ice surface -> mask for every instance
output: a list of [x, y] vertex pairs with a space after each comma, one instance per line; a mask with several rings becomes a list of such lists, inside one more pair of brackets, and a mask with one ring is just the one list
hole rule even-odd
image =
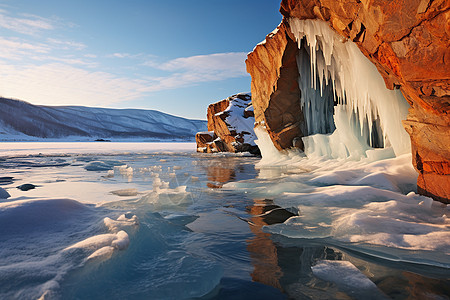
[[409, 105], [398, 90], [392, 91], [387, 89], [383, 79], [376, 68], [361, 52], [353, 42], [345, 40], [331, 29], [326, 22], [318, 20], [300, 20], [292, 17], [289, 21], [293, 33], [296, 37], [299, 49], [297, 60], [299, 71], [299, 86], [302, 92], [301, 103], [305, 117], [308, 135], [316, 135], [304, 138], [306, 146], [305, 151], [307, 155], [326, 156], [334, 158], [341, 158], [350, 157], [356, 159], [366, 156], [366, 151], [372, 147], [392, 146], [395, 156], [410, 152], [410, 144], [408, 136], [401, 123], [406, 117]]
[[[53, 167], [59, 158], [43, 155], [28, 157], [0, 158], [0, 165], [5, 166], [6, 175], [15, 179], [1, 185], [13, 196], [0, 202], [0, 299], [36, 299], [42, 296], [48, 299], [80, 299], [131, 298], [180, 299], [202, 297], [216, 287], [220, 291], [235, 285], [227, 283], [230, 274], [245, 279], [239, 285], [246, 290], [252, 283], [253, 257], [246, 246], [251, 239], [254, 228], [224, 210], [248, 217], [247, 207], [263, 199], [271, 199], [275, 204], [299, 213], [283, 223], [264, 227], [262, 235], [273, 232], [271, 239], [288, 240], [277, 235], [292, 237], [289, 241], [307, 251], [310, 244], [319, 244], [359, 256], [365, 262], [350, 261], [362, 271], [367, 261], [380, 265], [393, 266], [398, 272], [425, 269], [443, 278], [449, 268], [449, 210], [446, 206], [415, 193], [417, 174], [411, 166], [411, 154], [380, 161], [387, 149], [369, 150], [367, 157], [357, 161], [345, 159], [326, 159], [322, 157], [306, 157], [295, 151], [274, 154], [274, 159], [270, 165], [259, 164], [256, 171], [253, 165], [258, 159], [233, 155], [203, 155], [191, 151], [182, 153], [142, 151], [131, 147], [130, 154], [110, 155], [64, 155], [59, 168]], [[309, 266], [312, 261], [305, 255], [308, 275], [321, 289], [324, 285], [329, 297], [336, 289], [353, 296], [352, 291], [333, 281], [326, 283], [312, 275]], [[89, 172], [83, 168], [89, 161], [121, 161], [122, 167], [107, 171]], [[206, 183], [216, 181], [229, 170], [234, 170], [233, 178], [225, 178], [222, 189], [206, 189]], [[120, 198], [110, 192], [129, 189], [140, 191], [143, 197]], [[38, 189], [25, 193], [14, 189], [25, 180], [40, 185]], [[277, 250], [279, 262], [297, 261], [298, 256]], [[286, 276], [303, 276], [292, 262], [292, 274], [283, 264], [279, 265]], [[367, 269], [362, 273], [377, 282], [370, 274], [377, 270]], [[46, 166], [29, 168], [27, 161]], [[47, 145], [40, 151], [36, 144], [34, 152], [46, 152]], [[395, 279], [401, 275], [387, 274]], [[13, 149], [27, 146], [15, 145]]]
[[185, 151], [195, 152], [196, 148], [196, 143], [150, 143], [118, 143], [112, 142], [108, 143], [84, 142], [23, 142], [19, 143], [7, 142], [0, 143], [1, 156], [36, 155], [54, 155], [58, 154], [62, 155], [75, 154], [116, 154], [133, 153], [137, 154], [142, 153], [150, 153], [160, 151], [178, 152]]
[[[189, 299], [203, 296], [213, 289], [220, 281], [223, 271], [217, 262], [203, 258], [198, 253], [192, 254], [185, 250], [182, 242], [192, 234], [184, 229], [184, 225], [178, 225], [166, 220], [156, 213], [152, 214], [145, 211], [139, 218], [140, 228], [130, 235], [130, 243], [126, 251], [121, 251], [119, 256], [113, 254], [118, 251], [112, 246], [107, 245], [98, 249], [87, 258], [87, 262], [96, 268], [84, 268], [72, 275], [67, 282], [63, 282], [61, 286], [61, 297], [70, 299], [75, 298], [90, 299], [121, 298], [145, 299], [149, 297], [153, 299]], [[133, 220], [127, 213], [118, 217], [117, 221], [124, 219]], [[110, 282], [114, 282], [113, 288]], [[103, 261], [101, 265], [97, 263]]]

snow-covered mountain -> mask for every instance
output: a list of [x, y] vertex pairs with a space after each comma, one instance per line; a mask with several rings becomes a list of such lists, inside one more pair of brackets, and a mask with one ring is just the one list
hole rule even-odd
[[47, 106], [33, 105], [24, 101], [0, 98], [0, 140], [39, 140], [44, 139], [61, 140], [88, 140], [99, 139], [126, 140], [130, 139], [155, 140], [194, 140], [196, 132], [206, 130], [206, 121], [187, 119], [152, 110], [130, 109], [115, 109], [74, 106]]

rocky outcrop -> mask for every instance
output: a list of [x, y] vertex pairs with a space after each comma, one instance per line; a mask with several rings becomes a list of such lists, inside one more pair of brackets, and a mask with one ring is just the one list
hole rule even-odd
[[450, 202], [450, 90], [450, 2], [445, 0], [373, 1], [348, 0], [344, 1], [324, 0], [282, 0], [280, 11], [284, 17], [283, 21], [276, 30], [267, 36], [264, 42], [257, 46], [247, 59], [247, 69], [252, 77], [252, 91], [256, 123], [265, 125], [277, 149], [290, 148], [296, 136], [302, 137], [301, 108], [297, 107], [300, 94], [297, 83], [298, 73], [295, 69], [295, 59], [297, 48], [289, 28], [288, 18], [309, 19], [318, 19], [328, 22], [329, 26], [344, 38], [355, 42], [361, 51], [376, 67], [384, 79], [388, 89], [399, 88], [411, 106], [407, 119], [403, 124], [411, 138], [413, 164], [419, 173], [418, 192], [446, 203]]
[[254, 120], [253, 108], [250, 94], [241, 93], [231, 96], [226, 99], [210, 105], [207, 110], [208, 131], [196, 133], [197, 151], [205, 153], [224, 152], [249, 152], [254, 154], [258, 154], [259, 150], [254, 141], [256, 137], [253, 130]]
[[295, 137], [302, 137], [303, 135], [301, 128], [303, 119], [299, 99], [300, 91], [297, 83], [298, 71], [296, 60], [296, 56], [298, 52], [297, 44], [292, 36], [287, 22], [284, 20], [275, 31], [271, 33], [267, 36], [265, 41], [259, 44], [254, 51], [249, 54], [246, 62], [248, 71], [252, 77], [251, 87], [253, 99], [253, 104], [255, 112], [255, 119], [257, 123], [266, 126], [274, 144], [279, 150], [291, 147], [293, 146], [292, 141]]

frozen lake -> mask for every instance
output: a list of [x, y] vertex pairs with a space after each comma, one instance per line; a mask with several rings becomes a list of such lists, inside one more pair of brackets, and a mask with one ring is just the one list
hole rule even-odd
[[195, 153], [195, 143], [34, 143], [0, 143], [0, 187], [11, 196], [0, 200], [0, 298], [5, 299], [360, 299], [413, 299], [417, 298], [446, 299], [450, 294], [450, 250], [449, 207], [415, 193], [416, 174], [410, 165], [411, 155], [377, 161], [308, 160], [299, 156], [288, 163], [261, 164], [259, 158], [242, 155], [215, 155]]

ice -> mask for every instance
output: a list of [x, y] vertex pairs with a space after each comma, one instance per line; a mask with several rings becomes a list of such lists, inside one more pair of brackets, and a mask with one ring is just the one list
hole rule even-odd
[[302, 92], [301, 103], [306, 122], [306, 129], [308, 136], [304, 138], [306, 156], [325, 156], [333, 158], [346, 158], [357, 159], [367, 156], [366, 152], [373, 147], [392, 147], [396, 156], [410, 152], [410, 144], [408, 136], [401, 123], [406, 117], [409, 105], [398, 90], [391, 91], [386, 88], [384, 81], [374, 65], [365, 57], [353, 42], [345, 40], [331, 29], [326, 22], [318, 20], [300, 20], [292, 17], [289, 21], [291, 29], [297, 40], [299, 49], [297, 60], [299, 72], [299, 86]]
[[31, 155], [62, 155], [75, 154], [79, 155], [94, 154], [117, 154], [132, 153], [136, 154], [143, 153], [153, 153], [159, 151], [182, 152], [195, 152], [196, 147], [196, 143], [166, 143], [154, 142], [150, 143], [134, 142], [121, 143], [117, 142], [106, 143], [102, 143], [100, 148], [98, 143], [92, 142], [68, 142], [20, 142], [22, 143], [4, 142], [0, 143], [1, 156], [12, 157], [10, 156]]
[[90, 231], [89, 227], [97, 218], [96, 214], [90, 207], [70, 199], [33, 199], [19, 200], [0, 203], [0, 275], [0, 286], [0, 298], [5, 299], [17, 298], [26, 299], [38, 299], [44, 292], [51, 293], [48, 289], [57, 288], [60, 281], [66, 273], [80, 263], [78, 258], [65, 255], [61, 250], [73, 237], [78, 238]]
[[312, 271], [315, 276], [323, 280], [331, 282], [337, 285], [341, 289], [357, 299], [388, 299], [377, 287], [372, 281], [363, 274], [349, 261], [342, 261], [322, 260], [312, 267]]
[[[265, 128], [260, 125], [255, 127], [254, 131], [257, 137], [256, 143], [261, 151], [262, 159], [257, 165], [269, 165], [267, 166], [281, 164], [290, 160], [294, 156], [288, 155], [291, 153], [287, 151], [281, 152], [275, 148], [270, 137]], [[301, 158], [300, 154], [297, 156], [293, 155], [298, 159]]]
[[121, 165], [122, 163], [115, 161], [92, 161], [85, 165], [84, 168], [88, 171], [106, 171], [113, 170], [117, 165]]
[[[383, 152], [387, 149], [372, 150], [370, 156], [357, 161], [345, 159], [328, 159], [324, 157], [303, 157], [292, 151], [280, 152], [273, 147], [265, 130], [257, 130], [258, 144], [266, 142], [269, 147], [262, 147], [263, 158], [257, 166], [260, 170], [258, 178], [262, 181], [234, 182], [224, 185], [223, 189], [245, 190], [247, 194], [256, 199], [270, 197], [275, 204], [287, 209], [293, 207], [299, 209], [299, 216], [292, 217], [283, 223], [264, 227], [264, 231], [293, 238], [324, 239], [351, 249], [387, 259], [450, 267], [449, 251], [450, 245], [449, 217], [450, 207], [426, 197], [416, 194], [417, 173], [411, 163], [411, 154], [405, 154], [391, 159], [377, 160], [384, 155], [377, 155], [373, 152]], [[267, 154], [267, 149], [273, 149], [272, 153]]]
[[87, 257], [88, 262], [90, 260], [92, 260], [103, 261], [109, 259], [110, 259], [114, 252], [115, 248], [111, 246], [105, 246], [97, 250], [93, 253]]
[[137, 189], [133, 188], [129, 189], [125, 189], [117, 190], [111, 192], [112, 194], [123, 197], [133, 196], [137, 196], [139, 193]]
[[115, 234], [104, 234], [91, 237], [66, 248], [65, 250], [68, 251], [72, 249], [84, 249], [91, 250], [95, 249], [96, 250], [108, 246], [110, 246], [116, 249], [123, 250], [128, 246], [129, 242], [128, 234], [124, 231], [120, 231]]
[[[67, 281], [61, 283], [61, 299], [95, 299], [116, 298], [125, 299], [129, 298], [142, 299], [150, 297], [156, 299], [190, 299], [203, 296], [212, 290], [219, 282], [223, 273], [222, 269], [217, 262], [200, 256], [199, 253], [191, 253], [185, 250], [183, 242], [192, 235], [182, 224], [178, 225], [166, 220], [157, 213], [153, 214], [146, 211], [139, 215], [140, 229], [130, 235], [130, 243], [127, 250], [121, 251], [119, 255], [113, 255], [119, 252], [112, 246], [107, 245], [94, 251], [85, 261], [91, 265], [95, 264], [95, 268], [84, 267], [77, 272]], [[116, 219], [133, 219], [127, 213]]]
[[138, 227], [139, 223], [138, 219], [136, 215], [132, 215], [122, 214], [116, 219], [118, 220], [114, 220], [108, 217], [105, 217], [103, 221], [108, 230], [112, 232], [118, 232], [123, 229], [127, 229], [129, 231], [133, 231]]
[[[14, 181], [0, 185], [13, 196], [0, 202], [0, 298], [5, 299], [53, 299], [89, 299], [122, 298], [189, 299], [202, 297], [214, 289], [221, 292], [229, 287], [229, 278], [241, 280], [239, 290], [267, 288], [253, 281], [254, 254], [248, 247], [256, 229], [227, 212], [235, 212], [245, 219], [250, 218], [248, 209], [264, 201], [297, 213], [284, 222], [264, 227], [259, 237], [275, 242], [278, 259], [273, 262], [281, 272], [266, 274], [290, 276], [301, 285], [307, 281], [332, 298], [334, 291], [342, 291], [352, 298], [355, 294], [335, 281], [325, 282], [311, 273], [310, 264], [319, 259], [348, 259], [378, 285], [386, 274], [390, 284], [411, 270], [428, 285], [427, 273], [444, 279], [449, 268], [449, 207], [416, 193], [417, 174], [411, 164], [411, 154], [380, 160], [388, 149], [371, 149], [365, 158], [358, 160], [306, 157], [297, 151], [274, 152], [271, 164], [261, 163], [254, 167], [259, 158], [230, 155], [204, 156], [193, 152], [128, 154], [112, 155], [78, 155], [64, 159], [73, 163], [60, 168], [51, 167], [26, 169], [27, 165], [5, 169], [5, 176], [14, 177]], [[123, 166], [109, 172], [115, 177], [104, 177], [108, 172], [88, 172], [83, 168], [89, 161], [119, 160]], [[326, 245], [327, 255], [310, 257], [302, 254], [311, 251], [311, 245]], [[206, 183], [220, 181], [218, 177], [232, 172], [220, 189], [208, 189]], [[25, 182], [32, 182], [40, 186], [27, 194], [14, 188]], [[0, 165], [24, 162], [24, 158], [0, 159]], [[139, 190], [142, 194], [128, 198], [118, 198], [111, 191], [129, 195]], [[46, 156], [26, 158], [35, 162], [46, 161]], [[393, 288], [409, 289], [401, 282], [393, 284]], [[265, 139], [273, 147], [263, 129], [261, 140]], [[352, 271], [336, 266], [344, 275]], [[132, 181], [120, 173], [127, 174], [132, 170]], [[295, 286], [280, 281], [282, 288]], [[381, 277], [378, 268], [387, 268]], [[328, 255], [331, 247], [335, 254]]]
[[1, 187], [0, 188], [0, 199], [6, 199], [10, 197], [10, 195], [6, 190]]

